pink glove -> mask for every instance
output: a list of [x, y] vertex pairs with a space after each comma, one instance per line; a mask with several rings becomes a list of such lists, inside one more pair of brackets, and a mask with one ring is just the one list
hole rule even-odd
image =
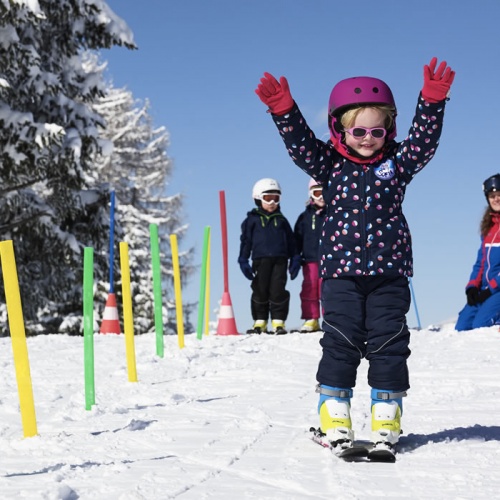
[[294, 102], [290, 92], [287, 80], [284, 76], [280, 77], [279, 83], [274, 76], [269, 73], [265, 72], [255, 92], [264, 104], [266, 104], [271, 112], [276, 115], [283, 115], [287, 113], [292, 109]]
[[455, 76], [455, 72], [449, 67], [445, 61], [442, 61], [436, 71], [437, 58], [433, 57], [429, 64], [424, 66], [424, 84], [421, 92], [424, 99], [431, 103], [436, 103], [442, 101], [447, 97]]

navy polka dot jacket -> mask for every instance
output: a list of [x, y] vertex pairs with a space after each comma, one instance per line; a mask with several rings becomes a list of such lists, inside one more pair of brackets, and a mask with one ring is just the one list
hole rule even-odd
[[445, 102], [429, 103], [420, 96], [414, 118], [407, 137], [401, 142], [391, 141], [382, 158], [374, 163], [359, 164], [341, 155], [331, 144], [317, 139], [307, 124], [297, 105], [288, 113], [282, 116], [272, 115], [292, 160], [307, 174], [323, 184], [323, 194], [327, 207], [320, 238], [320, 272], [323, 279], [360, 275], [413, 276], [411, 236], [402, 208], [406, 188], [412, 179], [434, 156], [441, 134]]

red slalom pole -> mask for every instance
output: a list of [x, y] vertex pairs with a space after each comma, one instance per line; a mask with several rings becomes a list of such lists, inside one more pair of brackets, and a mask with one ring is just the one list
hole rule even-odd
[[228, 250], [227, 227], [225, 196], [225, 191], [219, 191], [220, 210], [221, 222], [222, 245], [223, 257], [224, 286], [224, 290], [221, 303], [217, 331], [217, 335], [238, 335], [232, 304], [229, 291], [228, 266]]
[[222, 241], [223, 261], [224, 283], [224, 292], [229, 292], [228, 265], [228, 249], [227, 226], [226, 208], [225, 199], [225, 192], [220, 190], [219, 195], [220, 204], [221, 226]]

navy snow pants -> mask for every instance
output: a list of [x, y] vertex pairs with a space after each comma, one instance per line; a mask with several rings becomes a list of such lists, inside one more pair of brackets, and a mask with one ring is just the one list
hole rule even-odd
[[286, 290], [287, 276], [287, 269], [288, 259], [285, 257], [267, 257], [259, 259], [253, 260], [252, 265], [255, 276], [252, 282], [251, 310], [253, 319], [267, 320], [270, 314], [272, 320], [281, 320], [286, 321], [289, 311], [289, 307], [290, 293]]
[[323, 329], [324, 335], [320, 342], [323, 349], [323, 355], [318, 367], [317, 380], [320, 384], [342, 388], [354, 388], [356, 381], [356, 372], [362, 358], [369, 360], [368, 383], [371, 387], [386, 390], [403, 391], [409, 389], [409, 379], [407, 360], [411, 352], [409, 348], [410, 335], [406, 322], [406, 315], [410, 308], [411, 300], [408, 278], [404, 277], [361, 276], [324, 279], [322, 285]]

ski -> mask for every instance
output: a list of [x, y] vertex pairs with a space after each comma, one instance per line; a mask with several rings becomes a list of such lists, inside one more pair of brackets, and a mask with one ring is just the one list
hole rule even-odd
[[343, 448], [341, 444], [335, 447], [325, 439], [326, 435], [318, 428], [311, 427], [310, 431], [312, 434], [311, 439], [316, 443], [330, 450], [334, 456], [345, 461], [366, 461], [368, 456], [368, 448], [364, 445], [355, 443], [349, 447]]
[[296, 329], [292, 329], [291, 328], [290, 333], [299, 334], [303, 335], [325, 333], [321, 330], [303, 331], [304, 330]]
[[337, 452], [332, 448], [332, 453], [337, 457], [345, 461], [349, 462], [364, 461], [368, 458], [369, 452], [366, 446], [354, 443], [352, 446], [341, 450], [341, 451]]
[[316, 443], [330, 450], [334, 456], [348, 462], [371, 462], [392, 463], [396, 462], [396, 453], [394, 449], [380, 443], [375, 448], [372, 443], [362, 442], [355, 442], [350, 446], [346, 448], [337, 447], [333, 447], [326, 439], [326, 435], [318, 428], [311, 427], [310, 431], [312, 434], [311, 439]]
[[394, 448], [387, 446], [389, 445], [384, 445], [380, 443], [376, 445], [368, 451], [368, 459], [373, 462], [377, 462], [392, 463], [396, 462], [396, 453]]
[[270, 335], [284, 335], [288, 334], [288, 331], [282, 328], [279, 328], [275, 331], [268, 331], [267, 334]]

